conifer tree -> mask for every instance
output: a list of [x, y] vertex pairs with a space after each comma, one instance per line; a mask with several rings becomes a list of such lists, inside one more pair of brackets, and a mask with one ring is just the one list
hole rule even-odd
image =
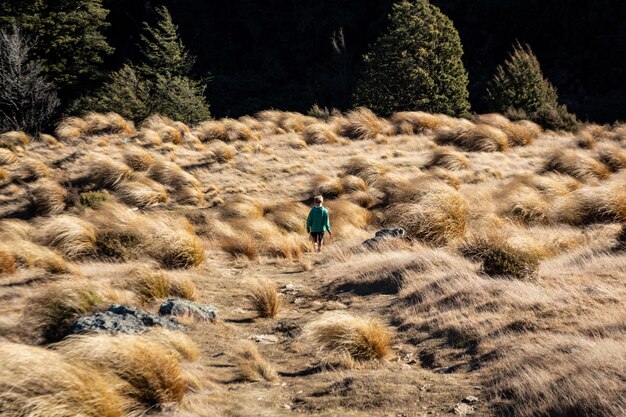
[[454, 115], [461, 115], [469, 110], [468, 76], [461, 60], [463, 52], [459, 36], [451, 21], [436, 7], [432, 5], [426, 0], [405, 0], [394, 5], [390, 15], [388, 30], [373, 45], [370, 52], [365, 55], [363, 71], [355, 92], [355, 101], [357, 105], [369, 107], [376, 112], [385, 115], [404, 110], [417, 110]]
[[96, 94], [84, 100], [84, 106], [90, 110], [101, 111], [113, 111], [139, 122], [154, 112], [188, 123], [193, 124], [210, 118], [210, 113], [204, 97], [204, 84], [189, 77], [194, 61], [185, 49], [171, 16], [165, 7], [161, 7], [157, 10], [158, 20], [155, 26], [145, 24], [140, 47], [142, 58], [138, 64], [127, 64], [110, 76], [108, 80]]
[[486, 100], [492, 111], [504, 113], [513, 119], [527, 118], [541, 124], [546, 128], [559, 129], [573, 129], [577, 123], [576, 117], [568, 112], [566, 106], [558, 104], [558, 97], [556, 89], [544, 76], [537, 58], [529, 46], [516, 43], [508, 59], [497, 68], [496, 72], [488, 85], [486, 93]]

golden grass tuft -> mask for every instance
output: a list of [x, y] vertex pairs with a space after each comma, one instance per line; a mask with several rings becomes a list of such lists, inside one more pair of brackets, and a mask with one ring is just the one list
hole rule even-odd
[[157, 114], [154, 114], [142, 122], [141, 125], [142, 130], [144, 129], [153, 131], [157, 133], [162, 142], [166, 143], [181, 144], [184, 142], [184, 138], [187, 133], [190, 133], [190, 128], [181, 122], [175, 121], [165, 116]]
[[0, 166], [9, 165], [10, 165], [14, 163], [19, 159], [17, 157], [11, 150], [0, 147]]
[[13, 253], [16, 258], [19, 267], [31, 269], [36, 268], [40, 268], [52, 274], [64, 273], [69, 271], [69, 266], [65, 259], [58, 253], [46, 247], [39, 245], [28, 240], [23, 240], [19, 238], [9, 237], [5, 242]]
[[12, 148], [16, 146], [21, 146], [30, 144], [32, 138], [27, 133], [20, 131], [11, 131], [0, 134], [0, 147]]
[[385, 126], [382, 120], [377, 117], [371, 110], [362, 107], [348, 113], [344, 121], [339, 125], [338, 130], [339, 135], [347, 137], [353, 140], [373, 140], [379, 135], [383, 133], [383, 129]]
[[131, 206], [135, 206], [141, 208], [151, 207], [159, 204], [164, 203], [168, 200], [168, 194], [164, 186], [148, 178], [136, 176], [134, 181], [124, 181], [115, 186], [115, 193], [119, 200], [125, 204]]
[[333, 144], [337, 143], [339, 139], [335, 132], [326, 124], [322, 123], [316, 123], [310, 125], [306, 127], [303, 134], [306, 144], [311, 145], [316, 145]]
[[42, 178], [46, 178], [50, 176], [50, 171], [47, 165], [43, 162], [37, 159], [36, 159], [26, 157], [19, 160], [17, 166], [13, 171], [13, 177], [26, 182], [34, 181]]
[[318, 195], [322, 195], [324, 198], [331, 199], [339, 197], [344, 194], [344, 186], [341, 179], [336, 177], [332, 177], [324, 175], [317, 175], [311, 179], [309, 194], [312, 197]]
[[470, 168], [472, 165], [468, 158], [464, 155], [456, 151], [449, 147], [439, 147], [434, 150], [432, 155], [424, 167], [427, 169], [433, 167], [439, 167], [450, 170], [457, 171]]
[[420, 134], [432, 131], [443, 126], [451, 125], [452, 118], [444, 115], [421, 112], [398, 112], [393, 114], [390, 120], [394, 125], [398, 134], [406, 134], [410, 135], [415, 134]]
[[265, 214], [266, 218], [281, 229], [287, 232], [295, 232], [304, 234], [306, 231], [305, 225], [307, 216], [309, 211], [308, 207], [301, 203], [291, 202], [284, 202], [268, 207]]
[[385, 173], [386, 171], [381, 165], [364, 157], [358, 156], [350, 158], [344, 165], [343, 168], [345, 175], [354, 175], [364, 180], [367, 184], [371, 185], [378, 181]]
[[334, 313], [327, 313], [320, 318], [308, 324], [304, 330], [304, 338], [316, 347], [316, 351], [326, 360], [336, 357], [342, 358], [346, 356], [356, 361], [368, 361], [384, 359], [388, 355], [393, 337], [391, 330], [387, 326], [377, 319], [352, 316], [344, 313]]
[[435, 133], [435, 141], [440, 145], [453, 145], [465, 150], [473, 152], [502, 152], [507, 150], [509, 146], [507, 135], [502, 130], [492, 126], [484, 124], [472, 125], [467, 126], [463, 125], [454, 128], [446, 127], [438, 129]]
[[240, 344], [235, 353], [235, 359], [237, 368], [234, 380], [237, 381], [257, 382], [262, 381], [275, 382], [278, 378], [277, 372], [274, 369], [261, 355], [253, 342], [247, 341]]
[[605, 186], [595, 187], [585, 187], [574, 191], [566, 195], [555, 201], [551, 216], [552, 220], [573, 225], [582, 225], [594, 223], [621, 222], [626, 221], [626, 188], [624, 182], [617, 182]]
[[68, 194], [67, 190], [56, 182], [44, 178], [38, 180], [29, 187], [29, 194], [31, 203], [38, 214], [45, 215], [51, 215], [60, 213], [64, 211]]
[[185, 376], [180, 363], [181, 355], [177, 350], [153, 339], [142, 335], [119, 335], [97, 334], [98, 335], [71, 336], [54, 347], [70, 360], [80, 361], [98, 369], [107, 370], [128, 383], [132, 387], [127, 394], [149, 407], [165, 407], [181, 402], [187, 387]]
[[80, 316], [90, 313], [97, 309], [105, 307], [105, 301], [99, 290], [90, 283], [67, 280], [45, 286], [39, 293], [30, 298], [28, 302], [29, 307], [26, 312], [27, 323], [33, 323], [33, 328], [41, 335], [46, 342], [55, 342], [64, 338]]
[[148, 170], [154, 160], [151, 154], [147, 151], [139, 147], [134, 146], [124, 149], [123, 157], [125, 164], [135, 171], [142, 172]]
[[178, 355], [180, 359], [192, 362], [196, 361], [200, 356], [200, 350], [198, 346], [191, 338], [181, 331], [172, 331], [161, 328], [154, 327], [142, 336], [151, 341], [162, 345], [169, 349], [174, 353]]
[[194, 128], [193, 133], [201, 142], [208, 142], [218, 140], [223, 142], [246, 141], [253, 141], [259, 139], [259, 135], [250, 129], [249, 127], [237, 120], [225, 118], [227, 119], [205, 121]]
[[82, 138], [98, 135], [109, 135], [109, 134], [130, 136], [135, 134], [135, 127], [133, 123], [125, 119], [118, 114], [112, 112], [106, 114], [92, 113], [88, 113], [82, 117], [71, 117], [63, 119], [57, 127], [56, 132], [57, 136], [61, 141], [74, 142]]
[[277, 292], [276, 284], [272, 281], [268, 279], [258, 279], [248, 284], [247, 293], [247, 298], [257, 312], [258, 316], [264, 318], [275, 318], [280, 310], [281, 301]]
[[171, 278], [169, 289], [169, 295], [172, 296], [189, 300], [194, 301], [198, 299], [198, 290], [196, 286], [190, 278], [184, 277]]
[[156, 270], [150, 267], [139, 267], [132, 271], [129, 276], [127, 284], [129, 290], [138, 295], [143, 303], [147, 303], [155, 299], [167, 298], [170, 294], [171, 279], [165, 271]]
[[558, 150], [552, 152], [546, 159], [540, 172], [556, 172], [567, 175], [582, 181], [595, 180], [604, 180], [608, 178], [610, 173], [606, 166], [599, 162], [579, 152], [571, 150]]
[[598, 151], [598, 161], [605, 165], [611, 172], [616, 172], [622, 169], [626, 168], [626, 151], [615, 145], [604, 144]]
[[152, 179], [163, 184], [171, 187], [176, 190], [186, 187], [200, 189], [200, 182], [191, 174], [185, 171], [175, 163], [166, 161], [155, 161], [147, 172], [147, 176]]
[[130, 167], [123, 163], [115, 161], [105, 156], [93, 154], [88, 159], [85, 164], [88, 178], [98, 186], [102, 188], [114, 188], [122, 182], [131, 179], [133, 176], [133, 171]]
[[499, 114], [492, 113], [475, 116], [475, 120], [477, 123], [490, 125], [503, 131], [507, 135], [509, 144], [511, 146], [526, 146], [530, 144], [538, 137], [541, 132], [540, 127], [532, 122], [528, 121], [518, 122], [512, 122], [505, 117]]
[[367, 191], [368, 187], [367, 183], [361, 178], [356, 176], [351, 175], [347, 175], [341, 178], [341, 182], [343, 186], [344, 191], [347, 193], [351, 193], [361, 191]]
[[30, 417], [40, 416], [53, 417], [124, 417], [136, 415], [138, 410], [134, 402], [124, 395], [128, 387], [124, 382], [105, 372], [100, 372], [96, 369], [68, 359], [62, 354], [45, 348], [4, 342], [0, 342], [0, 409], [3, 415]]
[[220, 163], [225, 163], [232, 160], [237, 153], [237, 149], [233, 146], [220, 141], [216, 141], [211, 144], [209, 151], [213, 153], [217, 162]]
[[257, 259], [259, 255], [259, 248], [255, 239], [250, 235], [241, 233], [235, 236], [226, 236], [220, 239], [219, 245], [222, 250], [234, 257], [244, 256], [251, 260]]
[[15, 271], [17, 267], [15, 255], [9, 250], [9, 248], [2, 244], [0, 244], [0, 274], [11, 274]]
[[39, 220], [36, 224], [34, 235], [34, 241], [39, 244], [51, 247], [59, 251], [66, 257], [70, 259], [77, 259], [95, 253], [96, 237], [95, 227], [89, 223], [76, 217], [69, 215], [61, 215], [53, 217]]

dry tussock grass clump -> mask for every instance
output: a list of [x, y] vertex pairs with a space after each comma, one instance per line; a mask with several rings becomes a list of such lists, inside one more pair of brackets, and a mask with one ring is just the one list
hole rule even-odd
[[359, 108], [348, 113], [344, 121], [338, 125], [338, 131], [339, 135], [347, 137], [353, 140], [374, 140], [378, 135], [383, 134], [383, 129], [385, 128], [385, 124], [382, 119], [378, 118], [372, 111], [366, 108]]
[[322, 123], [316, 123], [310, 125], [306, 127], [303, 134], [305, 143], [309, 145], [313, 145], [334, 144], [339, 142], [339, 138], [329, 125]]
[[306, 232], [305, 221], [309, 211], [308, 207], [301, 203], [293, 202], [284, 202], [265, 208], [265, 217], [279, 228], [286, 232], [293, 232], [302, 234]]
[[536, 417], [549, 415], [570, 416], [608, 416], [615, 417], [623, 415], [626, 405], [626, 393], [623, 376], [626, 372], [626, 364], [624, 360], [626, 353], [624, 340], [609, 338], [588, 338], [578, 335], [541, 334], [526, 336], [523, 340], [511, 339], [502, 341], [496, 351], [497, 360], [490, 364], [488, 386], [496, 408], [503, 414], [524, 417]]
[[322, 356], [325, 361], [336, 358], [353, 360], [359, 362], [363, 361], [382, 360], [388, 355], [393, 337], [391, 330], [379, 320], [372, 318], [357, 317], [342, 313], [331, 312], [325, 314], [320, 318], [308, 324], [304, 330], [304, 338], [316, 347], [316, 351]]
[[611, 172], [616, 172], [626, 167], [626, 151], [617, 146], [613, 145], [606, 144], [601, 147], [598, 151], [598, 161], [605, 165]]
[[626, 221], [626, 185], [622, 182], [616, 182], [607, 185], [596, 187], [585, 187], [572, 192], [556, 201], [552, 210], [551, 217], [552, 221], [576, 225], [583, 225], [593, 223], [616, 222]]
[[324, 175], [317, 175], [311, 179], [311, 182], [309, 194], [311, 196], [321, 195], [327, 199], [331, 199], [339, 197], [344, 194], [345, 190], [341, 179], [336, 177], [332, 177]]
[[529, 225], [534, 224], [543, 224], [549, 222], [551, 208], [551, 204], [542, 193], [534, 188], [520, 184], [510, 183], [508, 188], [500, 197], [501, 214]]
[[598, 180], [604, 180], [608, 178], [610, 173], [606, 166], [599, 162], [579, 152], [572, 150], [556, 150], [551, 153], [545, 161], [541, 170], [542, 173], [549, 172], [556, 172], [570, 176], [581, 181]]
[[359, 229], [365, 229], [372, 221], [372, 215], [368, 210], [346, 199], [340, 199], [325, 202], [324, 205], [328, 209], [333, 235], [339, 237], [346, 236], [350, 236], [354, 228]]
[[96, 236], [95, 227], [91, 224], [74, 216], [68, 215], [62, 215], [39, 220], [35, 225], [34, 241], [39, 244], [51, 247], [59, 251], [66, 257], [70, 259], [77, 259], [95, 253], [96, 245]]
[[157, 342], [152, 338], [146, 338], [141, 335], [127, 335], [121, 334], [115, 335], [100, 334], [96, 335], [71, 336], [54, 347], [70, 360], [83, 362], [95, 368], [108, 371], [130, 384], [129, 395], [138, 401], [149, 407], [162, 407], [181, 402], [187, 387], [186, 378], [180, 364], [181, 355], [177, 350], [162, 343]]
[[68, 194], [67, 190], [56, 182], [43, 178], [32, 184], [28, 189], [31, 203], [38, 214], [45, 215], [51, 215], [60, 213], [64, 211]]
[[260, 139], [258, 134], [254, 132], [247, 126], [237, 120], [225, 118], [227, 119], [205, 121], [194, 128], [193, 133], [201, 142], [209, 142], [215, 140], [219, 140], [223, 142], [246, 141], [252, 141]]
[[55, 342], [64, 338], [80, 316], [90, 313], [97, 309], [105, 307], [106, 301], [98, 288], [89, 283], [66, 280], [45, 286], [38, 294], [30, 298], [26, 315], [26, 321], [33, 324], [33, 328], [41, 335], [46, 342]]
[[521, 248], [511, 244], [507, 236], [503, 236], [501, 232], [492, 231], [486, 234], [471, 237], [460, 246], [461, 253], [470, 259], [481, 263], [482, 267], [482, 271], [488, 275], [496, 277], [512, 277], [518, 279], [524, 279], [532, 277], [536, 275], [539, 265], [539, 261], [549, 255], [544, 252], [544, 248], [538, 245]]
[[159, 204], [164, 203], [168, 200], [168, 194], [164, 186], [146, 177], [135, 176], [136, 180], [130, 181], [124, 181], [118, 184], [115, 188], [115, 193], [121, 202], [127, 205], [142, 208], [148, 208]]
[[243, 196], [239, 195], [237, 196], [220, 208], [220, 216], [224, 219], [244, 218], [253, 219], [263, 217], [267, 209], [266, 205], [262, 204], [262, 203]]
[[541, 128], [533, 122], [529, 121], [512, 122], [504, 116], [495, 113], [493, 114], [485, 114], [476, 116], [475, 121], [480, 124], [486, 124], [497, 128], [501, 130], [507, 135], [510, 146], [526, 146], [532, 143], [541, 133]]
[[575, 143], [578, 148], [587, 149], [594, 149], [598, 143], [594, 136], [586, 131], [581, 131], [576, 135], [575, 139]]
[[22, 146], [30, 144], [31, 140], [32, 140], [31, 136], [24, 132], [20, 131], [11, 131], [0, 134], [0, 147], [5, 148], [11, 149], [15, 147]]
[[50, 171], [47, 165], [43, 162], [37, 159], [25, 157], [19, 160], [16, 166], [11, 167], [12, 176], [16, 179], [27, 182], [34, 181], [40, 179], [50, 177]]
[[3, 241], [8, 246], [16, 258], [19, 267], [28, 269], [39, 268], [53, 274], [64, 273], [69, 271], [69, 266], [65, 259], [58, 253], [48, 248], [24, 239], [14, 237], [10, 237]]
[[447, 127], [439, 128], [435, 133], [435, 140], [438, 145], [452, 145], [471, 152], [503, 152], [507, 150], [509, 146], [507, 135], [500, 129], [486, 124], [482, 124], [466, 126], [462, 124], [461, 126], [451, 128]]
[[367, 183], [361, 178], [353, 175], [347, 175], [341, 178], [341, 182], [343, 186], [343, 188], [346, 193], [350, 193], [362, 191], [367, 191], [368, 187]]
[[237, 149], [233, 146], [220, 141], [216, 141], [211, 144], [211, 146], [208, 151], [212, 152], [215, 158], [218, 163], [225, 163], [233, 159], [237, 153]]
[[181, 122], [173, 120], [165, 116], [154, 114], [141, 123], [141, 128], [151, 130], [157, 133], [161, 140], [166, 143], [181, 144], [184, 142], [184, 138], [186, 134], [191, 132], [188, 126]]
[[393, 204], [384, 210], [383, 217], [383, 224], [387, 227], [403, 227], [409, 236], [437, 245], [445, 245], [461, 238], [465, 235], [468, 209], [464, 200], [458, 192], [452, 187], [445, 185], [440, 192], [432, 192], [422, 197], [415, 203], [403, 203]]
[[201, 190], [201, 185], [197, 178], [185, 171], [175, 163], [166, 161], [156, 161], [150, 168], [147, 173], [148, 177], [167, 186], [171, 189], [173, 198], [181, 204], [200, 204], [204, 203], [204, 195]]
[[0, 244], [0, 274], [11, 274], [16, 271], [17, 265], [15, 256], [9, 249], [9, 248], [2, 244]]
[[235, 354], [237, 370], [234, 379], [236, 381], [258, 382], [264, 380], [270, 382], [276, 381], [278, 377], [277, 373], [274, 369], [271, 364], [266, 361], [261, 355], [253, 342], [248, 341], [241, 343]]
[[439, 114], [433, 114], [422, 112], [398, 112], [393, 114], [390, 120], [394, 124], [397, 133], [410, 135], [415, 134], [422, 134], [434, 130], [443, 126], [451, 126], [455, 124], [455, 119], [445, 115]]
[[367, 184], [371, 185], [377, 182], [381, 178], [382, 178], [386, 171], [381, 165], [365, 158], [365, 157], [358, 156], [350, 158], [344, 165], [343, 168], [345, 175], [351, 175], [356, 176], [364, 180]]
[[99, 372], [95, 369], [69, 360], [61, 354], [45, 348], [2, 342], [0, 346], [0, 408], [3, 415], [26, 417], [44, 416], [51, 417], [123, 417], [136, 415], [137, 411], [134, 402], [124, 395], [128, 387], [124, 382], [105, 372]]
[[199, 265], [204, 258], [204, 246], [202, 240], [197, 237], [192, 225], [185, 219], [161, 213], [151, 214], [142, 214], [121, 205], [112, 203], [104, 203], [96, 210], [88, 214], [87, 218], [96, 228], [96, 236], [98, 253], [102, 256], [125, 260], [136, 259], [142, 256], [147, 256], [159, 261], [165, 268], [187, 268]]
[[141, 148], [136, 146], [131, 146], [133, 147], [128, 147], [123, 150], [123, 155], [124, 163], [128, 166], [135, 171], [142, 172], [147, 171], [155, 159], [152, 157], [151, 153]]
[[88, 113], [82, 117], [70, 117], [61, 121], [57, 127], [56, 132], [57, 136], [61, 141], [74, 142], [83, 137], [99, 135], [125, 135], [132, 136], [135, 132], [135, 127], [133, 123], [125, 119], [118, 114], [110, 112], [106, 114], [92, 113]]
[[130, 167], [123, 163], [113, 160], [106, 156], [91, 154], [85, 163], [86, 175], [90, 181], [94, 183], [101, 188], [114, 188], [122, 182], [129, 180], [133, 177], [133, 171]]
[[14, 163], [19, 159], [17, 157], [11, 150], [0, 147], [0, 166], [9, 165], [10, 165]]
[[256, 311], [259, 317], [266, 318], [275, 318], [279, 312], [281, 303], [280, 300], [275, 283], [268, 279], [258, 279], [249, 283], [247, 297]]
[[181, 277], [175, 279], [171, 277], [164, 271], [156, 270], [152, 267], [144, 266], [134, 269], [130, 274], [127, 283], [128, 289], [139, 296], [143, 303], [148, 303], [152, 300], [166, 298], [172, 296], [192, 300], [197, 299], [197, 289], [194, 283], [189, 278]]
[[241, 233], [235, 236], [225, 236], [219, 240], [219, 245], [222, 250], [234, 257], [244, 256], [250, 260], [254, 260], [258, 258], [259, 254], [259, 247], [254, 237], [246, 233]]
[[428, 162], [425, 164], [424, 168], [440, 167], [449, 170], [458, 171], [470, 168], [472, 165], [468, 158], [464, 155], [456, 151], [449, 147], [439, 147], [433, 151], [433, 153]]

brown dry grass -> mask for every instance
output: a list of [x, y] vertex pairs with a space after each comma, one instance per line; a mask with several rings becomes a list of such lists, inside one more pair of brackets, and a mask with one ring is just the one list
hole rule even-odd
[[62, 354], [43, 348], [10, 343], [0, 342], [0, 409], [3, 415], [21, 417], [47, 416], [52, 417], [122, 417], [138, 415], [138, 407], [124, 394], [128, 387], [124, 382], [108, 374], [67, 359]]
[[13, 164], [14, 163], [18, 160], [17, 156], [9, 149], [7, 149], [0, 147], [0, 166], [9, 165]]
[[68, 194], [67, 190], [56, 182], [43, 178], [32, 184], [29, 188], [30, 198], [31, 202], [34, 207], [36, 212], [43, 215], [51, 215], [60, 213], [64, 211]]
[[203, 142], [208, 142], [218, 140], [223, 142], [248, 141], [258, 140], [259, 136], [243, 123], [233, 119], [222, 119], [220, 120], [213, 120], [204, 122], [195, 127], [193, 131], [194, 135]]
[[467, 126], [463, 125], [451, 128], [445, 127], [438, 129], [435, 136], [435, 141], [441, 145], [453, 145], [467, 151], [476, 152], [503, 152], [507, 150], [509, 146], [508, 137], [501, 129], [485, 124]]
[[433, 151], [433, 153], [429, 161], [425, 164], [424, 168], [439, 167], [450, 170], [457, 171], [467, 169], [471, 167], [471, 163], [467, 157], [460, 153], [455, 151], [451, 148], [447, 147], [439, 147]]
[[608, 178], [610, 174], [608, 169], [601, 163], [579, 152], [568, 150], [559, 150], [551, 153], [546, 159], [542, 168], [542, 172], [555, 172], [571, 176], [581, 181], [598, 180], [604, 180]]
[[278, 379], [277, 373], [269, 362], [262, 357], [254, 343], [248, 341], [240, 344], [235, 353], [237, 370], [233, 380], [237, 381], [241, 381], [254, 382], [263, 381], [273, 382]]
[[40, 220], [36, 225], [36, 229], [34, 237], [34, 241], [42, 245], [51, 247], [59, 251], [69, 259], [77, 259], [95, 253], [96, 247], [96, 232], [94, 227], [89, 223], [76, 217], [68, 215], [62, 215]]
[[379, 320], [371, 318], [356, 317], [343, 313], [327, 313], [323, 317], [308, 324], [305, 329], [305, 338], [315, 346], [316, 350], [326, 361], [338, 357], [347, 356], [356, 361], [368, 361], [384, 359], [388, 355], [393, 336], [389, 328]]
[[81, 361], [93, 367], [111, 372], [132, 386], [129, 395], [147, 406], [168, 406], [182, 401], [187, 385], [180, 361], [180, 352], [164, 343], [155, 341], [154, 338], [145, 338], [140, 335], [100, 335], [73, 336], [56, 345], [55, 349], [71, 360]]
[[220, 248], [227, 253], [234, 257], [244, 256], [251, 260], [257, 259], [259, 255], [259, 249], [257, 243], [253, 237], [247, 234], [240, 234], [236, 236], [228, 236], [223, 238], [220, 242]]
[[248, 291], [247, 298], [257, 312], [258, 316], [264, 318], [276, 318], [281, 306], [281, 302], [275, 283], [268, 279], [259, 279], [248, 284]]
[[9, 248], [4, 245], [0, 244], [0, 274], [11, 274], [15, 271], [17, 267], [15, 255], [9, 250]]
[[335, 132], [331, 128], [325, 124], [321, 123], [316, 123], [310, 125], [305, 128], [303, 135], [305, 143], [309, 145], [315, 145], [334, 144], [339, 142], [339, 138]]
[[378, 135], [382, 134], [385, 127], [384, 121], [380, 119], [371, 111], [365, 108], [359, 108], [348, 113], [345, 119], [339, 124], [338, 131], [339, 135], [347, 137], [354, 140], [374, 140]]
[[622, 169], [626, 168], [626, 151], [617, 146], [606, 144], [601, 147], [598, 151], [598, 160], [608, 168], [612, 172], [616, 172]]

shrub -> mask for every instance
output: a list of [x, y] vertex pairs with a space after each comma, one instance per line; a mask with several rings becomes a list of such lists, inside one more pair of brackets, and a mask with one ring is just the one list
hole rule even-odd
[[1, 342], [0, 349], [0, 408], [5, 415], [18, 416], [42, 416], [67, 417], [79, 416], [90, 417], [123, 417], [133, 414], [136, 409], [136, 404], [123, 394], [129, 389], [125, 383], [104, 371], [68, 360], [60, 353], [45, 348], [12, 343]]
[[237, 368], [235, 378], [236, 381], [243, 381], [256, 382], [264, 380], [267, 381], [272, 382], [277, 380], [277, 374], [273, 367], [262, 357], [254, 343], [249, 341], [241, 344], [236, 353], [236, 360]]
[[396, 2], [389, 17], [389, 26], [386, 32], [376, 40], [369, 53], [364, 55], [364, 67], [353, 98], [357, 104], [368, 107], [381, 115], [389, 115], [396, 111], [415, 110], [456, 115], [469, 111], [468, 95], [468, 77], [461, 60], [463, 52], [459, 36], [451, 21], [435, 7], [426, 0]]
[[265, 318], [275, 318], [277, 315], [280, 308], [280, 299], [278, 295], [275, 283], [267, 279], [257, 280], [249, 284], [247, 297], [248, 299], [256, 310], [259, 316]]
[[73, 336], [56, 345], [55, 349], [71, 360], [79, 361], [100, 369], [108, 370], [129, 384], [132, 388], [129, 393], [134, 398], [147, 406], [163, 406], [182, 401], [187, 386], [180, 362], [180, 357], [176, 350], [141, 335], [127, 335], [121, 334], [115, 335], [99, 334], [97, 335]]
[[335, 356], [346, 356], [357, 361], [367, 361], [384, 359], [388, 355], [392, 339], [392, 334], [388, 327], [377, 319], [358, 317], [340, 313], [328, 313], [319, 319], [308, 324], [304, 330], [305, 338], [310, 341], [324, 358], [331, 358]]
[[90, 191], [88, 192], [84, 192], [79, 194], [79, 200], [81, 205], [86, 207], [95, 208], [101, 204], [107, 201], [110, 195], [105, 191]]

